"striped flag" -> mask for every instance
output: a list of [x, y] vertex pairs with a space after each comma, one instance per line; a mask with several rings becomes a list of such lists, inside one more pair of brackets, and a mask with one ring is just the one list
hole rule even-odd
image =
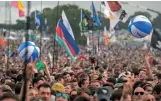
[[69, 33], [70, 33], [74, 40], [75, 40], [75, 38], [71, 27], [65, 13], [63, 9], [62, 13], [62, 17], [63, 23], [67, 29]]
[[76, 57], [75, 59], [76, 56], [79, 52], [80, 51], [78, 45], [77, 46], [76, 42], [71, 35], [68, 30], [65, 26], [62, 19], [60, 19], [57, 25], [56, 30], [56, 40], [61, 46], [65, 48], [66, 51], [72, 60], [72, 61], [76, 61]]
[[38, 13], [38, 11], [35, 11], [35, 19], [36, 29], [40, 29], [39, 28], [42, 24], [42, 22], [43, 24], [42, 19]]

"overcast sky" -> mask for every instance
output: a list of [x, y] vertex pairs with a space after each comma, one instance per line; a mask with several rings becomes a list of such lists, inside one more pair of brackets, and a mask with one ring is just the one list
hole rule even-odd
[[[161, 10], [161, 1], [140, 1], [142, 2], [137, 1], [133, 2], [131, 0], [130, 4], [131, 3], [141, 6], [149, 8], [154, 10], [159, 11]], [[59, 3], [60, 5], [67, 4], [75, 4], [82, 8], [89, 9], [90, 11], [90, 7], [91, 1], [60, 1]], [[121, 3], [123, 7], [129, 15], [131, 15], [136, 11], [147, 11], [127, 4], [123, 4]], [[9, 19], [9, 17], [5, 17], [5, 3], [4, 1], [0, 1], [0, 23], [4, 23], [5, 22], [5, 18], [8, 19]], [[12, 19], [12, 23], [15, 23], [16, 19], [26, 19], [23, 17], [24, 18], [19, 18], [18, 15], [18, 11], [17, 9], [12, 7], [12, 12], [11, 17]], [[56, 6], [57, 5], [57, 1], [44, 1], [42, 2], [43, 4], [43, 9], [44, 7], [48, 7], [52, 8]], [[40, 10], [41, 8], [41, 2], [37, 1], [32, 1], [31, 4], [31, 11], [36, 10], [34, 9]], [[101, 9], [100, 8], [100, 1], [95, 1], [94, 3], [97, 10]], [[156, 17], [157, 15], [157, 14], [150, 12], [149, 12], [152, 16], [153, 17], [152, 19]], [[25, 7], [26, 9], [26, 1], [23, 1]]]

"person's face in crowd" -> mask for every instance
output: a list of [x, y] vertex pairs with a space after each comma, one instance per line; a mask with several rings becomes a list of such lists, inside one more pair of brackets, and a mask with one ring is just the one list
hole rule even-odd
[[53, 72], [57, 72], [56, 73], [58, 72], [58, 68], [53, 68]]
[[33, 97], [37, 97], [38, 93], [38, 91], [34, 89], [30, 89], [28, 92], [27, 101], [30, 101]]
[[148, 94], [152, 94], [152, 90], [153, 90], [152, 86], [148, 86], [145, 88], [145, 92]]
[[6, 79], [5, 82], [5, 84], [11, 82], [13, 82], [9, 79]]
[[62, 77], [59, 82], [58, 80], [59, 83], [64, 84], [64, 79]]
[[142, 101], [142, 99], [144, 95], [144, 89], [140, 87], [137, 87], [134, 92], [134, 97], [136, 101]]
[[67, 82], [70, 82], [71, 80], [71, 76], [68, 74], [64, 76], [64, 80]]
[[78, 89], [79, 88], [78, 83], [79, 82], [73, 82], [74, 89]]
[[92, 87], [97, 88], [101, 87], [100, 86], [100, 83], [98, 82], [95, 82], [91, 83]]
[[154, 78], [153, 82], [156, 84], [159, 82], [158, 77], [159, 76], [154, 76]]
[[89, 80], [88, 79], [84, 80], [84, 82], [83, 87], [86, 88], [89, 86]]
[[108, 77], [107, 72], [103, 72], [102, 75], [102, 79], [107, 80]]
[[50, 101], [51, 97], [51, 89], [49, 88], [42, 87], [39, 89], [38, 96], [45, 101]]
[[76, 67], [78, 68], [75, 68], [74, 73], [76, 74], [78, 74], [83, 71], [82, 70], [80, 67]]
[[149, 94], [147, 95], [145, 95], [143, 99], [143, 101], [156, 101], [153, 95]]
[[139, 76], [139, 77], [141, 80], [145, 80], [147, 77], [146, 72], [144, 71], [140, 71]]
[[43, 80], [39, 80], [38, 82], [34, 84], [34, 88], [35, 86], [36, 88], [40, 85], [44, 83], [44, 81]]
[[66, 94], [70, 94], [71, 90], [72, 90], [71, 85], [67, 85], [66, 87], [65, 85], [65, 92]]
[[68, 95], [64, 93], [57, 93], [56, 96], [56, 101], [68, 101]]

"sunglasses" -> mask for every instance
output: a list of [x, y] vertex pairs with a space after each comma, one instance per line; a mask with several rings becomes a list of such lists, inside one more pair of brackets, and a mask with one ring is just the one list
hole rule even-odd
[[58, 93], [57, 92], [56, 97], [63, 97], [64, 99], [68, 99], [68, 95], [64, 93]]
[[139, 95], [144, 95], [144, 92], [136, 92], [133, 94], [137, 95], [141, 94]]

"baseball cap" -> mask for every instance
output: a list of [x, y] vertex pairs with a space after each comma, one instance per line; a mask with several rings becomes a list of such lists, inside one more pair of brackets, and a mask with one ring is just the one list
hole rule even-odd
[[99, 99], [97, 100], [103, 100], [110, 101], [110, 90], [108, 88], [104, 87], [99, 87], [101, 88], [97, 88], [95, 92], [95, 96]]

